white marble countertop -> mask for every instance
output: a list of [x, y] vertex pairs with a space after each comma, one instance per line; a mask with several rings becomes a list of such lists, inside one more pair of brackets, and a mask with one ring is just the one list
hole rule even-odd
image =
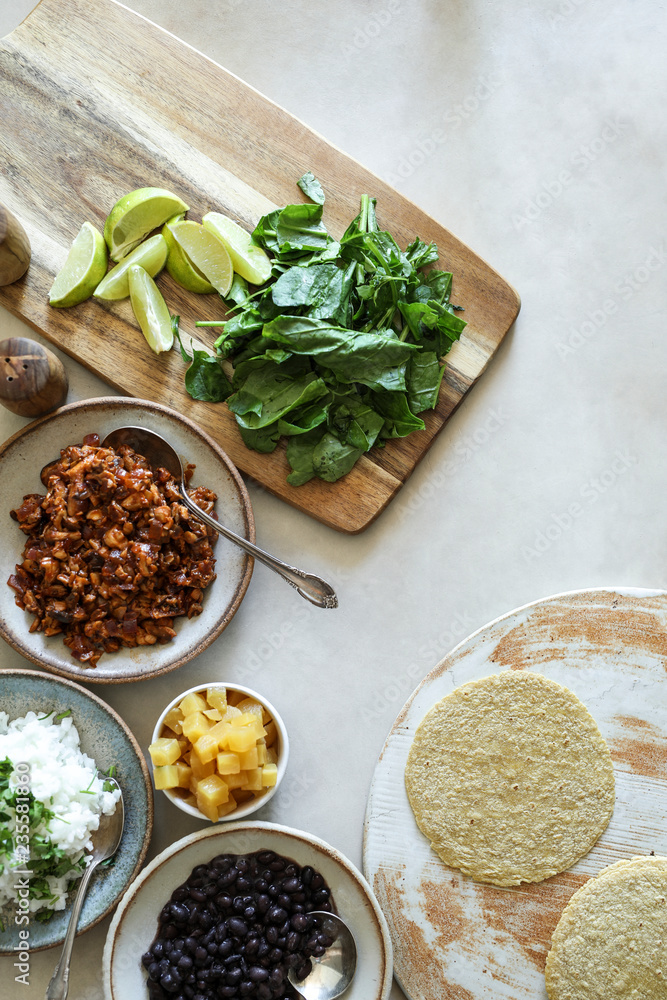
[[[547, 0], [542, 4], [489, 0], [458, 4], [426, 0], [340, 0], [329, 4], [230, 0], [128, 0], [127, 5], [190, 43], [267, 95], [404, 193], [492, 264], [522, 295], [522, 312], [487, 372], [447, 425], [402, 491], [372, 527], [357, 537], [340, 536], [250, 484], [259, 544], [332, 580], [342, 601], [336, 614], [311, 609], [271, 573], [258, 565], [242, 608], [217, 643], [181, 671], [137, 685], [92, 687], [128, 721], [145, 749], [158, 709], [183, 688], [221, 675], [259, 689], [279, 708], [291, 732], [292, 752], [286, 785], [258, 817], [305, 829], [332, 843], [360, 867], [363, 818], [373, 769], [391, 723], [417, 682], [465, 635], [512, 608], [556, 592], [599, 586], [667, 587], [667, 464], [664, 460], [667, 352], [664, 322], [667, 253], [665, 204], [667, 93], [665, 7], [656, 0]], [[108, 921], [76, 941], [70, 1000], [102, 1000], [100, 962]], [[2, 998], [42, 997], [58, 954], [53, 951], [32, 955], [30, 988], [13, 983], [12, 960], [1, 959]], [[158, 797], [152, 856], [176, 838], [199, 827]], [[110, 393], [107, 386], [65, 356], [71, 400]], [[35, 4], [31, 0], [0, 4], [0, 35], [7, 34]], [[1, 338], [35, 333], [0, 308]], [[0, 409], [0, 441], [28, 422]], [[1, 666], [27, 665], [8, 647], [2, 649]]]

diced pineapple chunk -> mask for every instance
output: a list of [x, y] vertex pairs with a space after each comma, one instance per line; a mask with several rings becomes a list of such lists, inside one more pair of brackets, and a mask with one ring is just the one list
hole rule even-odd
[[192, 769], [188, 764], [178, 761], [174, 766], [176, 767], [178, 774], [178, 787], [183, 788], [189, 788], [190, 780], [192, 773]]
[[258, 749], [256, 745], [241, 754], [239, 754], [240, 768], [247, 770], [253, 769], [259, 767], [258, 754]]
[[235, 727], [231, 728], [228, 736], [228, 747], [230, 751], [241, 753], [247, 751], [256, 744], [256, 737], [254, 727], [248, 726], [243, 727]]
[[235, 706], [243, 713], [250, 713], [257, 714], [262, 720], [263, 716], [263, 708], [261, 704], [251, 697], [246, 697]]
[[227, 709], [227, 693], [225, 687], [209, 687], [206, 691], [206, 700], [211, 707], [219, 710], [222, 714]]
[[207, 719], [211, 720], [212, 722], [216, 722], [222, 720], [222, 714], [220, 710], [216, 708], [212, 709], [208, 709], [203, 713]]
[[229, 794], [229, 785], [218, 775], [214, 774], [200, 781], [197, 791], [197, 798], [209, 801], [212, 805], [219, 806], [228, 800]]
[[182, 731], [182, 723], [184, 716], [179, 707], [176, 707], [169, 711], [165, 717], [164, 721], [164, 725], [170, 728], [176, 735], [181, 735]]
[[227, 745], [227, 737], [231, 727], [229, 723], [221, 720], [221, 721], [215, 723], [207, 733], [217, 741], [219, 749], [224, 749]]
[[227, 708], [224, 712], [222, 717], [222, 721], [229, 722], [234, 718], [238, 717], [242, 714], [239, 709], [229, 704]]
[[264, 765], [267, 761], [267, 750], [266, 745], [262, 742], [257, 743], [258, 767]]
[[226, 775], [223, 777], [230, 789], [239, 788], [243, 787], [246, 783], [247, 775], [245, 771], [239, 771], [240, 772]]
[[242, 712], [239, 709], [239, 714], [235, 716], [230, 720], [232, 725], [236, 727], [242, 727], [247, 726], [256, 721], [256, 717], [255, 713], [247, 712], [248, 711]]
[[246, 771], [247, 779], [242, 787], [244, 790], [259, 791], [262, 787], [262, 770], [258, 766], [257, 768]]
[[216, 822], [218, 818], [218, 808], [227, 802], [229, 797], [229, 789], [227, 785], [219, 776], [214, 774], [199, 783], [196, 794], [197, 808], [212, 821]]
[[238, 755], [230, 752], [222, 752], [217, 755], [217, 770], [220, 775], [229, 775], [239, 773], [241, 769], [240, 760]]
[[175, 738], [170, 738], [160, 737], [149, 746], [149, 752], [152, 763], [156, 767], [174, 764], [181, 754], [181, 749], [178, 742]]
[[263, 787], [273, 787], [277, 781], [277, 765], [274, 763], [266, 763], [262, 769], [261, 780]]
[[153, 770], [155, 787], [158, 790], [162, 790], [174, 788], [179, 786], [179, 776], [177, 767], [173, 764], [162, 766], [156, 766]]
[[194, 778], [200, 780], [215, 773], [215, 760], [211, 760], [205, 763], [201, 762], [193, 749], [190, 759], [190, 764]]
[[193, 692], [184, 697], [178, 705], [184, 717], [196, 712], [204, 712], [209, 706], [204, 696], [197, 692]]
[[276, 740], [277, 736], [277, 728], [275, 723], [272, 719], [271, 721], [267, 723], [265, 727], [266, 733], [266, 743], [267, 747], [271, 747]]
[[185, 716], [182, 725], [183, 733], [190, 742], [195, 743], [199, 737], [208, 731], [211, 727], [211, 722], [205, 717], [201, 711], [195, 711]]
[[276, 764], [278, 759], [278, 755], [275, 747], [267, 747], [267, 763], [272, 763]]
[[205, 733], [196, 741], [193, 747], [194, 752], [202, 763], [202, 765], [214, 760], [218, 753], [218, 741], [209, 733]]
[[230, 792], [228, 802], [222, 804], [218, 809], [218, 818], [221, 818], [236, 809], [238, 804], [236, 799], [234, 795]]

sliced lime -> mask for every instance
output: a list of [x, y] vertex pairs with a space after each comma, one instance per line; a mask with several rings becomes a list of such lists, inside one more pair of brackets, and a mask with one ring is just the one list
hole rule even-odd
[[75, 305], [89, 298], [104, 275], [107, 267], [107, 248], [102, 234], [89, 222], [84, 222], [72, 244], [65, 263], [52, 284], [49, 295], [50, 305], [58, 307], [67, 307]]
[[129, 279], [129, 271], [133, 265], [139, 265], [151, 276], [156, 276], [164, 266], [167, 259], [168, 249], [167, 242], [160, 233], [142, 243], [113, 268], [106, 275], [94, 291], [95, 297], [106, 300], [116, 300], [125, 298], [130, 295]]
[[231, 258], [234, 271], [253, 284], [263, 284], [271, 277], [271, 261], [263, 249], [254, 243], [251, 235], [239, 225], [229, 218], [220, 213], [210, 212], [205, 215], [202, 220], [203, 226], [218, 237], [226, 247]]
[[225, 246], [218, 237], [200, 224], [192, 221], [182, 221], [169, 224], [171, 235], [190, 261], [223, 297], [228, 294], [233, 278], [233, 267], [230, 256]]
[[169, 310], [164, 299], [152, 278], [145, 269], [138, 265], [132, 265], [129, 269], [129, 284], [131, 304], [144, 336], [151, 349], [156, 353], [167, 351], [172, 347], [174, 338]]
[[162, 230], [162, 234], [166, 240], [169, 251], [166, 266], [167, 271], [176, 282], [189, 291], [202, 294], [215, 292], [215, 288], [203, 275], [190, 260], [180, 245], [174, 238], [171, 231], [171, 224], [182, 221], [182, 216], [178, 216], [165, 224]]
[[111, 258], [115, 261], [119, 261], [135, 247], [153, 230], [161, 226], [173, 216], [188, 210], [188, 206], [176, 195], [165, 189], [150, 187], [135, 190], [123, 196], [113, 207], [105, 223], [104, 234]]

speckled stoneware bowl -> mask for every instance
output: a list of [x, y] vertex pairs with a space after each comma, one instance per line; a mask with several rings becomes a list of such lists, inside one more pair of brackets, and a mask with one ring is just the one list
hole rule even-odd
[[301, 866], [310, 865], [320, 872], [330, 888], [337, 912], [350, 928], [357, 945], [357, 964], [355, 976], [345, 996], [345, 1000], [386, 1000], [391, 990], [393, 970], [391, 942], [386, 921], [370, 886], [351, 862], [333, 847], [311, 834], [272, 823], [241, 822], [222, 826], [215, 826], [190, 835], [171, 845], [151, 862], [128, 889], [118, 907], [108, 932], [103, 959], [103, 983], [106, 1000], [124, 1000], [146, 996], [146, 974], [140, 958], [149, 947], [156, 933], [159, 913], [175, 888], [184, 882], [195, 866], [207, 863], [220, 853], [246, 854], [269, 849], [293, 860]]
[[151, 402], [122, 397], [104, 397], [68, 405], [26, 426], [0, 447], [0, 494], [4, 508], [0, 513], [0, 587], [6, 587], [5, 601], [0, 602], [0, 634], [12, 647], [34, 663], [62, 676], [91, 683], [115, 683], [140, 680], [161, 674], [183, 665], [210, 645], [231, 621], [245, 594], [252, 574], [253, 560], [238, 547], [218, 536], [215, 547], [217, 577], [204, 593], [203, 612], [194, 619], [176, 618], [176, 637], [168, 644], [122, 649], [112, 654], [103, 654], [95, 668], [86, 667], [71, 656], [60, 636], [46, 637], [40, 632], [29, 633], [32, 616], [14, 604], [14, 593], [5, 585], [22, 553], [26, 537], [8, 513], [29, 493], [45, 493], [38, 474], [44, 465], [58, 457], [62, 447], [80, 443], [87, 433], [98, 433], [101, 440], [108, 432], [123, 426], [144, 426], [164, 436], [185, 461], [196, 464], [192, 485], [206, 485], [218, 494], [216, 509], [219, 520], [244, 537], [255, 541], [254, 522], [248, 493], [235, 466], [220, 447], [193, 422], [171, 409]]
[[[153, 799], [151, 782], [146, 763], [137, 741], [121, 718], [101, 699], [74, 683], [31, 670], [0, 670], [0, 709], [8, 714], [10, 721], [33, 711], [58, 713], [69, 709], [79, 734], [81, 750], [94, 759], [100, 771], [115, 765], [117, 778], [123, 793], [125, 821], [121, 843], [112, 866], [99, 870], [92, 877], [79, 922], [79, 933], [93, 927], [112, 910], [141, 867], [151, 838], [153, 822]], [[70, 910], [69, 906], [45, 923], [30, 922], [30, 952], [61, 944], [66, 933]], [[0, 934], [0, 954], [12, 953], [19, 941], [10, 906], [8, 929]]]
[[[166, 715], [181, 702], [186, 695], [194, 693], [204, 693], [208, 687], [225, 688], [229, 691], [241, 693], [247, 697], [253, 698], [266, 709], [276, 724], [277, 732], [276, 748], [278, 757], [277, 764], [277, 779], [275, 785], [267, 789], [260, 795], [240, 805], [217, 822], [237, 821], [255, 812], [267, 804], [276, 793], [286, 771], [289, 754], [289, 739], [284, 721], [272, 704], [254, 690], [237, 684], [232, 684], [222, 681], [213, 681], [197, 685], [181, 693], [168, 704], [160, 715], [155, 725], [151, 741], [152, 743], [160, 737]], [[162, 790], [163, 794], [177, 807], [187, 814], [203, 822], [211, 822], [207, 817], [172, 790]]]

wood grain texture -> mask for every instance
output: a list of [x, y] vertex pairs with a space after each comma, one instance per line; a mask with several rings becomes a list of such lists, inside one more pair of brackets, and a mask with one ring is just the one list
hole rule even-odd
[[[397, 979], [411, 1000], [548, 1000], [543, 975], [552, 933], [570, 896], [587, 881], [613, 862], [638, 855], [667, 855], [667, 593], [609, 589], [562, 594], [522, 608], [490, 623], [457, 646], [421, 683], [397, 717], [376, 767], [367, 809], [364, 842], [364, 872], [375, 891], [391, 929]], [[441, 862], [417, 827], [404, 787], [405, 765], [417, 726], [430, 707], [461, 684], [508, 669], [536, 671], [566, 686], [584, 702], [608, 744], [614, 768], [615, 805], [610, 824], [590, 851], [567, 871], [539, 883], [505, 889], [473, 881]]]
[[0, 403], [11, 411], [23, 416], [42, 416], [64, 403], [68, 390], [68, 376], [62, 363], [54, 353], [35, 341], [23, 337], [4, 340], [0, 344]]
[[[32, 15], [0, 43], [3, 84], [3, 126], [0, 138], [0, 199], [20, 216], [33, 248], [31, 266], [23, 279], [0, 290], [0, 303], [120, 391], [178, 408], [220, 442], [237, 466], [277, 496], [335, 529], [352, 533], [365, 529], [397, 493], [457, 405], [481, 375], [519, 311], [519, 296], [489, 265], [417, 207], [278, 106], [198, 52], [112, 0], [42, 0]], [[249, 229], [272, 206], [302, 200], [294, 181], [309, 168], [320, 178], [326, 191], [325, 221], [333, 235], [340, 235], [357, 210], [362, 192], [378, 198], [378, 217], [404, 247], [417, 235], [439, 246], [441, 266], [454, 271], [454, 300], [466, 309], [467, 330], [452, 350], [437, 409], [425, 416], [426, 429], [365, 455], [344, 479], [332, 485], [316, 480], [295, 489], [284, 482], [289, 469], [283, 447], [268, 457], [246, 450], [227, 406], [191, 401], [183, 387], [184, 366], [176, 351], [155, 357], [142, 339], [128, 301], [113, 303], [87, 302], [66, 311], [48, 306], [48, 291], [84, 218], [101, 228], [114, 202], [127, 191], [150, 184], [171, 189], [191, 205], [188, 217], [197, 220], [208, 210], [222, 211]], [[196, 342], [211, 347], [214, 337], [195, 329], [195, 320], [223, 317], [219, 297], [187, 294], [164, 273], [157, 279], [172, 312], [180, 315], [186, 345], [197, 330]]]

